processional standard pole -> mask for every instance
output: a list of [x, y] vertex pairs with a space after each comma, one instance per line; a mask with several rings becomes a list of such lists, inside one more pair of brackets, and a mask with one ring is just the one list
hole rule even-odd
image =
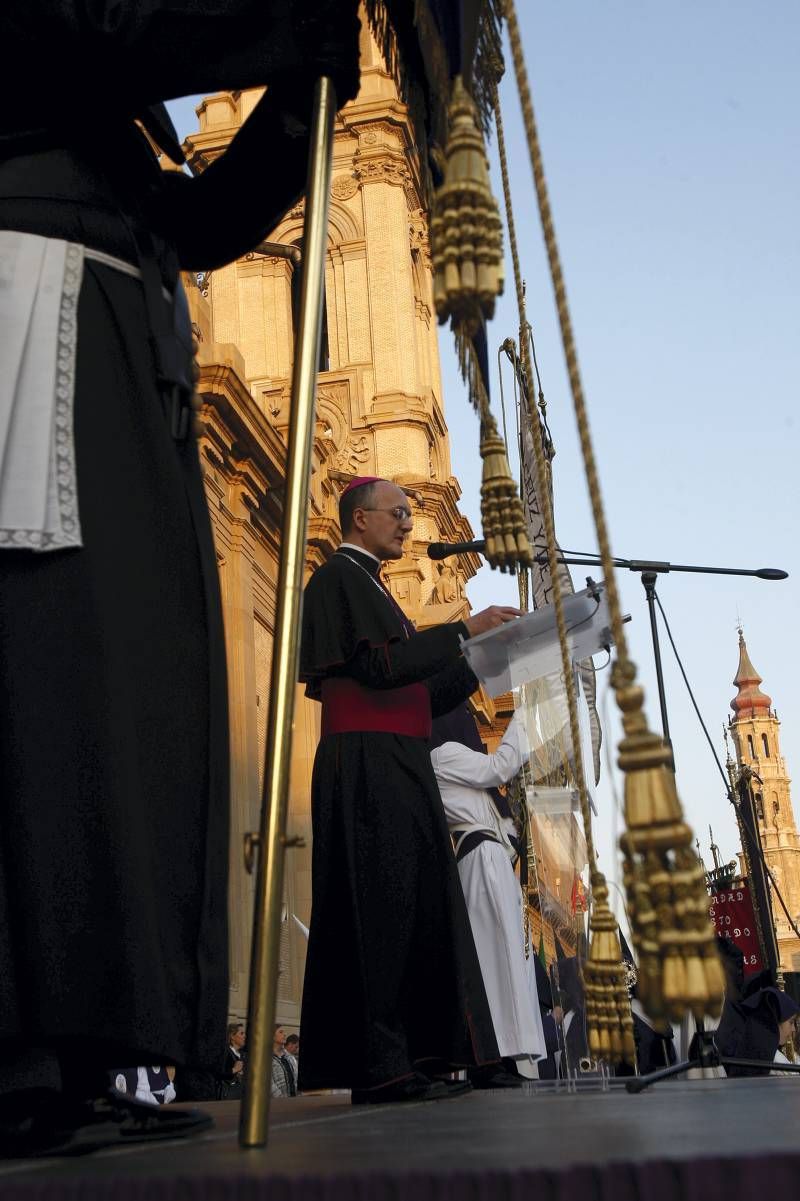
[[780, 971], [780, 955], [775, 928], [775, 922], [756, 812], [752, 784], [752, 770], [746, 767], [740, 767], [736, 788], [739, 803], [736, 807], [742, 845], [749, 872], [749, 879], [757, 926], [757, 931], [765, 964], [776, 979]]
[[270, 1097], [272, 1039], [278, 972], [286, 821], [291, 760], [293, 716], [299, 657], [299, 637], [320, 340], [336, 96], [331, 80], [323, 76], [316, 84], [309, 155], [303, 240], [302, 285], [292, 384], [285, 495], [277, 592], [277, 606], [258, 851], [248, 1019], [248, 1064], [238, 1137], [243, 1148], [266, 1145]]

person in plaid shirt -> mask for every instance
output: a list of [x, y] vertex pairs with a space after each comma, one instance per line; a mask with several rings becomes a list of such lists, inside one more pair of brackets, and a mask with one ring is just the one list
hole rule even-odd
[[271, 1097], [286, 1097], [297, 1096], [297, 1084], [294, 1069], [290, 1059], [284, 1050], [286, 1038], [285, 1032], [282, 1026], [276, 1025], [274, 1029], [271, 1084]]

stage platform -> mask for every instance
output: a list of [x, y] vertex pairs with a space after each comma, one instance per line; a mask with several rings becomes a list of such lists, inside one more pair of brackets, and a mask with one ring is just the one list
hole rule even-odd
[[347, 1096], [307, 1097], [273, 1102], [269, 1148], [244, 1151], [237, 1144], [238, 1103], [215, 1103], [201, 1107], [214, 1114], [217, 1129], [194, 1139], [103, 1152], [89, 1157], [0, 1163], [1, 1201], [328, 1201], [573, 1201], [726, 1201], [800, 1198], [800, 1079], [710, 1080], [664, 1083], [636, 1097], [621, 1091], [568, 1093], [478, 1092], [436, 1103], [351, 1108]]

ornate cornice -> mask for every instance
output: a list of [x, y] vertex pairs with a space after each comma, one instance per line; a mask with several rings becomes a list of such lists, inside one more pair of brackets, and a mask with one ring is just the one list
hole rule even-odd
[[377, 182], [384, 182], [406, 188], [412, 185], [411, 173], [403, 156], [398, 153], [384, 152], [368, 158], [360, 155], [354, 156], [354, 176], [362, 184]]
[[414, 178], [408, 164], [407, 156], [401, 151], [383, 147], [378, 147], [363, 154], [360, 149], [353, 155], [353, 175], [362, 187], [372, 183], [383, 183], [403, 188], [408, 208], [413, 211], [420, 209], [420, 202]]

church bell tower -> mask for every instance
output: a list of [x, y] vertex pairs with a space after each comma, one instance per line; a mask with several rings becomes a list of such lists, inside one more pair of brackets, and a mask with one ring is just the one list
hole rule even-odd
[[[734, 742], [737, 763], [753, 772], [753, 792], [759, 833], [767, 864], [795, 923], [800, 915], [800, 842], [791, 800], [790, 780], [780, 746], [780, 723], [769, 696], [761, 690], [762, 678], [752, 664], [741, 627], [739, 633], [739, 666], [733, 681], [738, 692], [731, 702], [733, 714], [729, 727]], [[782, 972], [800, 971], [800, 941], [791, 929], [779, 900], [773, 891], [772, 900]]]

